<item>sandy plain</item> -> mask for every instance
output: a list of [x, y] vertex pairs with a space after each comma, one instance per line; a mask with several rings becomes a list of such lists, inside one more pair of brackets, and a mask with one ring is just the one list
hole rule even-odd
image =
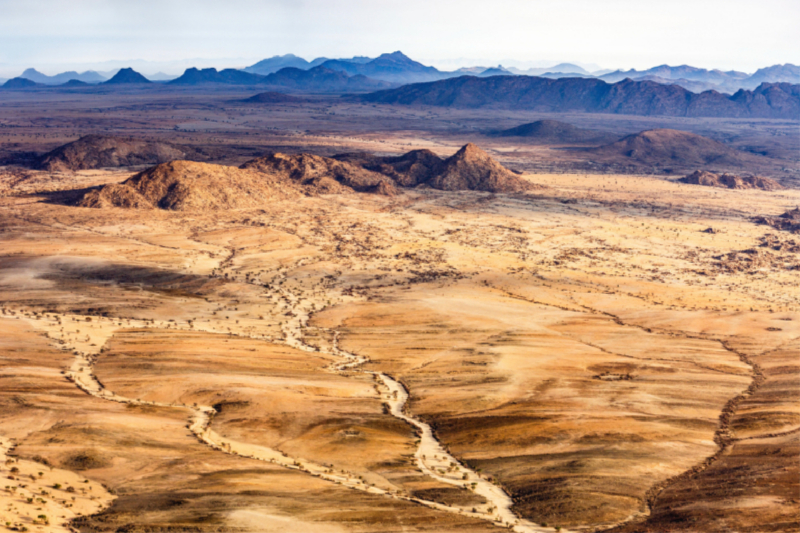
[[[319, 197], [224, 213], [75, 208], [67, 204], [78, 189], [125, 180], [133, 170], [4, 176], [0, 210], [0, 380], [0, 432], [5, 482], [0, 525], [15, 531], [149, 532], [288, 531], [541, 531], [798, 531], [800, 430], [800, 282], [799, 237], [754, 223], [754, 216], [779, 214], [800, 203], [800, 191], [731, 191], [681, 184], [662, 177], [609, 174], [526, 174], [524, 178], [550, 188], [525, 195], [409, 190], [393, 198], [366, 194]], [[389, 153], [425, 146], [449, 155], [483, 114], [458, 125], [458, 114], [432, 117], [429, 110], [397, 110], [396, 129], [381, 135], [369, 131], [368, 115], [349, 132], [337, 130], [339, 106], [270, 111], [281, 128], [320, 120], [325, 126], [243, 142], [248, 127], [232, 114], [195, 140], [209, 143], [219, 134], [221, 161], [237, 163], [263, 145], [328, 153], [361, 149]], [[22, 104], [3, 130], [25, 146], [43, 146], [67, 138], [91, 110], [58, 118], [44, 131], [33, 108]], [[114, 132], [142, 133], [152, 126], [132, 119], [142, 108], [131, 105], [101, 114]], [[180, 121], [150, 135], [175, 135], [190, 143], [207, 119], [186, 122], [185, 109], [170, 101]], [[492, 152], [510, 165], [529, 156], [493, 140]], [[49, 502], [28, 504], [29, 493], [44, 491]], [[436, 125], [424, 134], [406, 128], [421, 121]]]

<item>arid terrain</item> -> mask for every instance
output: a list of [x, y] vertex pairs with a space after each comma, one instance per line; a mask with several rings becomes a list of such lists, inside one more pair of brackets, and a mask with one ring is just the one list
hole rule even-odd
[[[94, 95], [6, 93], [0, 101], [0, 240], [0, 474], [0, 529], [35, 532], [396, 532], [705, 531], [800, 532], [800, 232], [797, 122], [777, 119], [704, 119], [562, 114], [554, 119], [582, 128], [561, 139], [492, 134], [552, 117], [542, 113], [369, 105], [327, 95], [255, 99], [243, 89], [166, 91], [156, 88]], [[58, 147], [89, 134], [126, 138], [92, 154]], [[716, 172], [694, 182], [678, 181], [695, 171]]]

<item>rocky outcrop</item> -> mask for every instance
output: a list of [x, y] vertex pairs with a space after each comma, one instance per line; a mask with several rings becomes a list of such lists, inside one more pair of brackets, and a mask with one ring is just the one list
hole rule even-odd
[[541, 188], [528, 182], [513, 172], [507, 169], [474, 144], [470, 143], [461, 148], [458, 152], [449, 158], [443, 159], [428, 150], [414, 150], [401, 156], [389, 157], [380, 157], [368, 154], [340, 154], [333, 158], [386, 175], [403, 187], [427, 186], [435, 189], [452, 191], [471, 190], [501, 193], [521, 192]]
[[88, 192], [75, 204], [82, 207], [158, 208], [172, 210], [227, 209], [251, 208], [270, 202], [326, 194], [345, 194], [359, 192], [391, 196], [398, 194], [398, 187], [424, 186], [445, 191], [471, 190], [498, 193], [518, 193], [540, 188], [504, 167], [475, 145], [467, 144], [452, 156], [444, 160], [428, 150], [416, 150], [399, 157], [381, 157], [365, 154], [346, 154], [332, 158], [308, 154], [292, 154], [273, 153], [244, 163], [239, 168], [180, 160], [163, 163], [139, 173], [120, 184], [111, 184]]
[[521, 192], [533, 189], [532, 185], [501, 165], [482, 150], [475, 145], [471, 143], [461, 148], [456, 154], [444, 161], [440, 172], [427, 182], [432, 188], [449, 191], [472, 190], [501, 193]]
[[443, 167], [443, 160], [430, 150], [414, 150], [400, 156], [381, 157], [365, 153], [344, 154], [333, 156], [337, 160], [350, 163], [372, 171], [383, 174], [391, 178], [399, 185], [403, 187], [413, 187], [428, 181], [441, 172]]
[[781, 190], [785, 188], [771, 178], [760, 176], [740, 176], [726, 173], [722, 174], [699, 170], [677, 181], [683, 183], [722, 188], [735, 189], [757, 189], [769, 191]]
[[34, 164], [34, 168], [54, 172], [62, 172], [93, 169], [147, 165], [153, 165], [173, 160], [194, 158], [194, 154], [192, 150], [165, 143], [96, 135], [88, 135], [58, 148], [40, 157]]
[[800, 234], [800, 207], [797, 207], [778, 216], [765, 216], [757, 217], [753, 220], [758, 224], [767, 225], [776, 229], [793, 233]]
[[394, 182], [386, 176], [349, 163], [330, 158], [307, 154], [294, 155], [278, 153], [274, 153], [245, 163], [239, 168], [259, 172], [286, 181], [290, 181], [302, 186], [314, 194], [325, 194], [349, 192], [370, 192], [393, 196], [397, 192]]
[[300, 186], [277, 177], [266, 176], [257, 172], [226, 166], [186, 161], [173, 161], [161, 164], [137, 174], [120, 184], [107, 185], [89, 192], [76, 203], [81, 207], [158, 208], [179, 211], [210, 209], [228, 209], [251, 208], [271, 202], [301, 197], [305, 193]]

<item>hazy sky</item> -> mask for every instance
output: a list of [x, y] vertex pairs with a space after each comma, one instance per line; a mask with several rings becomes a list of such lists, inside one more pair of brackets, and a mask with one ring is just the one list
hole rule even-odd
[[611, 68], [646, 68], [665, 63], [750, 71], [775, 63], [800, 62], [800, 0], [303, 0], [0, 0], [0, 75], [32, 65], [49, 73], [62, 67], [88, 67], [105, 61], [143, 59], [166, 67], [186, 64], [185, 59], [205, 58], [219, 66], [240, 66], [265, 57], [291, 52], [310, 59], [317, 56], [344, 57], [401, 50], [413, 58], [438, 66], [455, 67], [459, 63], [535, 62], [565, 60]]

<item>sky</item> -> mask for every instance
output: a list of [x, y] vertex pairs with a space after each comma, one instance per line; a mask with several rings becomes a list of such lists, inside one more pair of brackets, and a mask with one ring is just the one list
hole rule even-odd
[[11, 77], [31, 66], [51, 75], [63, 70], [115, 68], [129, 63], [149, 74], [161, 70], [178, 73], [189, 66], [243, 67], [269, 56], [291, 53], [307, 58], [369, 56], [400, 50], [415, 59], [445, 69], [477, 65], [548, 66], [565, 60], [594, 68], [645, 68], [665, 64], [748, 71], [779, 63], [800, 63], [800, 0], [461, 0], [0, 0], [0, 76]]

